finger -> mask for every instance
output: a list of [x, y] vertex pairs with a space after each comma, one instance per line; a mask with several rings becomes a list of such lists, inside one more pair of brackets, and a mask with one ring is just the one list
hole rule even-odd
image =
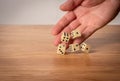
[[54, 26], [52, 30], [52, 34], [55, 35], [59, 34], [68, 24], [76, 18], [75, 14], [71, 11], [72, 12], [68, 12], [65, 16], [62, 16], [64, 17], [60, 19], [58, 23]]
[[60, 9], [64, 11], [70, 11], [77, 7], [78, 5], [82, 3], [83, 0], [68, 0], [60, 6]]
[[92, 7], [100, 4], [104, 2], [106, 0], [83, 0], [85, 1], [81, 3], [82, 6], [87, 7]]
[[65, 32], [70, 33], [71, 31], [72, 30], [68, 27], [66, 27], [61, 33], [57, 35], [54, 41], [54, 45], [56, 46], [61, 43], [61, 36], [62, 32]]
[[[55, 39], [54, 44], [56, 46], [61, 43], [61, 36], [62, 32], [66, 32], [69, 33], [73, 30], [76, 29], [80, 31], [82, 33], [86, 28], [86, 26], [82, 25], [81, 25], [77, 28], [73, 28], [72, 30], [69, 26], [69, 24], [61, 33], [57, 35]], [[81, 43], [83, 41], [84, 37], [85, 36], [81, 36], [83, 37], [77, 38], [72, 42], [75, 43]], [[81, 40], [81, 38], [82, 38], [82, 39]]]
[[75, 19], [75, 20], [71, 22], [68, 26], [68, 28], [69, 26], [71, 30], [73, 30], [80, 26], [80, 21], [79, 23], [78, 19]]
[[82, 25], [80, 26], [75, 30], [79, 30], [81, 34], [81, 37], [74, 39], [73, 43], [78, 43], [78, 44], [82, 43], [84, 38], [83, 34], [84, 30], [88, 27], [84, 25]]
[[[73, 30], [77, 28], [79, 25], [80, 27], [80, 22], [76, 19], [70, 23], [62, 32], [66, 32], [69, 33]], [[61, 34], [57, 35], [57, 36], [54, 43], [55, 45], [56, 46], [61, 43], [60, 38], [61, 38]]]
[[73, 43], [77, 43], [80, 44], [92, 35], [97, 29], [90, 27], [85, 28], [82, 32], [82, 36], [79, 38], [75, 39]]

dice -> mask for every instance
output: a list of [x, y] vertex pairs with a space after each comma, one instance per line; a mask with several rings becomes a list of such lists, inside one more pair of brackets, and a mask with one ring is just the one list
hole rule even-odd
[[80, 50], [80, 45], [76, 43], [74, 44], [70, 44], [69, 46], [69, 50], [72, 52], [76, 52]]
[[79, 30], [75, 30], [71, 32], [71, 36], [73, 40], [74, 39], [77, 38], [81, 36], [81, 34]]
[[89, 53], [90, 49], [90, 46], [84, 43], [83, 42], [80, 46], [81, 51], [85, 53]]
[[57, 54], [63, 54], [64, 56], [66, 49], [66, 45], [60, 44], [59, 44], [57, 50]]
[[66, 52], [77, 52], [81, 51], [85, 53], [89, 53], [90, 49], [90, 46], [85, 43], [79, 44], [78, 43], [70, 44], [68, 49], [67, 51], [66, 45], [69, 44], [69, 40], [72, 38], [73, 39], [80, 37], [81, 37], [81, 34], [79, 30], [75, 30], [70, 33], [70, 34], [66, 32], [63, 32], [61, 36], [61, 42], [63, 42], [63, 43], [58, 45], [57, 52], [57, 54], [65, 55]]
[[70, 34], [66, 32], [63, 32], [61, 36], [61, 42], [63, 42], [68, 43], [70, 39]]

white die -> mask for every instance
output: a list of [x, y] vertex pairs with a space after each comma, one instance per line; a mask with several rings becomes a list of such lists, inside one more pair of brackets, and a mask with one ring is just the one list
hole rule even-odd
[[71, 44], [70, 43], [69, 48], [71, 52], [75, 52], [80, 50], [80, 45], [76, 43], [75, 44]]
[[82, 36], [81, 35], [81, 34], [79, 30], [75, 30], [71, 32], [71, 36], [73, 40], [74, 39]]
[[84, 43], [83, 42], [80, 46], [81, 51], [85, 53], [89, 53], [90, 49], [90, 46]]
[[57, 50], [57, 54], [65, 54], [66, 49], [66, 45], [60, 44], [59, 43]]

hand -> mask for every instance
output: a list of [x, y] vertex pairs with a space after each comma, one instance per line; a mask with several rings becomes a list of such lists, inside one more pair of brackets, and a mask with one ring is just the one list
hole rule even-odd
[[95, 31], [101, 28], [108, 23], [118, 14], [120, 7], [120, 1], [118, 0], [69, 0], [59, 7], [64, 11], [68, 11], [59, 21], [55, 26], [52, 31], [52, 34], [56, 36], [54, 43], [56, 45], [57, 45], [62, 42], [60, 42], [61, 32], [66, 32], [70, 33], [72, 30], [77, 29], [82, 33], [82, 37], [76, 39], [69, 42], [76, 43], [81, 43], [94, 33]]

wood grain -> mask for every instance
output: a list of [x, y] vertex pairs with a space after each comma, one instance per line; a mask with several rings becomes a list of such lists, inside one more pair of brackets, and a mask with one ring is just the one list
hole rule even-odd
[[120, 26], [114, 26], [116, 27], [111, 26], [107, 26], [97, 32], [85, 42], [91, 45], [92, 48], [90, 54], [78, 53], [71, 54], [67, 55], [60, 55], [56, 54], [56, 48], [57, 47], [53, 46], [53, 41], [54, 37], [50, 34], [51, 26], [37, 25], [39, 26], [28, 26], [8, 25], [0, 25], [0, 81], [120, 81]]

